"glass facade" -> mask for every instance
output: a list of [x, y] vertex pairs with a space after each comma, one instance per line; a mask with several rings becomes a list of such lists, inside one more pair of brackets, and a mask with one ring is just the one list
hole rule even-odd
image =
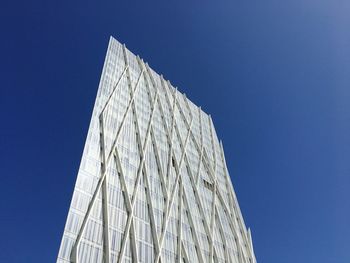
[[218, 139], [210, 116], [204, 112], [148, 66], [143, 60], [133, 54], [111, 36], [109, 44], [82, 158], [58, 256], [57, 262], [229, 262], [256, 262], [250, 232], [245, 226], [227, 169], [222, 144]]

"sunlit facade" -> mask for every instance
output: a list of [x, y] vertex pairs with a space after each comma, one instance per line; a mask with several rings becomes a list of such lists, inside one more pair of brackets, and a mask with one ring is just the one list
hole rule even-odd
[[222, 144], [218, 139], [210, 116], [203, 111], [154, 71], [141, 59], [133, 54], [111, 36], [109, 44], [82, 158], [58, 256], [57, 262], [106, 262], [223, 262], [252, 263], [256, 262], [250, 232], [245, 226], [227, 169]]

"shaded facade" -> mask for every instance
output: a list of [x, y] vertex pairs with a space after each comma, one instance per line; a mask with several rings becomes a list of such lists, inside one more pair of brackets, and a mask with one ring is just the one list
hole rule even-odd
[[143, 60], [133, 54], [111, 36], [109, 44], [82, 158], [58, 256], [57, 262], [219, 262], [255, 263], [255, 259], [250, 231], [246, 229], [226, 166], [222, 144], [218, 139], [210, 116], [204, 112], [148, 66]]

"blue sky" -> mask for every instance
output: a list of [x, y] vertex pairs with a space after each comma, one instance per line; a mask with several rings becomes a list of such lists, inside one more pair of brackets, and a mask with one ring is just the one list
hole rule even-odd
[[124, 3], [115, 1], [96, 2], [90, 1], [4, 1], [0, 10], [0, 74], [1, 78], [0, 99], [1, 180], [0, 203], [0, 262], [54, 262], [57, 255], [87, 131], [109, 37], [112, 35], [134, 52], [144, 58], [157, 72], [161, 73], [198, 105], [212, 115], [219, 137], [223, 140], [228, 166], [246, 224], [251, 227], [257, 262], [278, 263], [312, 262], [343, 263], [350, 262], [350, 102], [350, 1], [285, 0], [245, 1], [235, 0], [230, 1], [128, 1]]

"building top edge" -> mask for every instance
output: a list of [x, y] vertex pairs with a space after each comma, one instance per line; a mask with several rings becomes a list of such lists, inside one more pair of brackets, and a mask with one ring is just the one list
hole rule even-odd
[[[201, 106], [199, 106], [195, 103], [189, 98], [187, 97], [186, 93], [182, 92], [178, 88], [177, 86], [174, 87], [171, 82], [170, 80], [166, 79], [164, 75], [160, 73], [153, 69], [153, 67], [146, 61], [144, 61], [145, 63], [149, 65], [150, 69], [159, 76], [161, 76], [163, 77], [165, 81], [169, 83], [172, 89], [174, 89], [181, 94], [191, 103], [201, 110], [204, 114], [211, 118], [211, 114], [207, 113]], [[113, 41], [119, 45], [124, 45], [127, 50], [132, 54], [139, 57], [143, 60], [142, 57], [137, 54], [136, 54], [127, 47], [126, 44], [122, 43], [115, 38], [111, 34], [109, 42]]]

